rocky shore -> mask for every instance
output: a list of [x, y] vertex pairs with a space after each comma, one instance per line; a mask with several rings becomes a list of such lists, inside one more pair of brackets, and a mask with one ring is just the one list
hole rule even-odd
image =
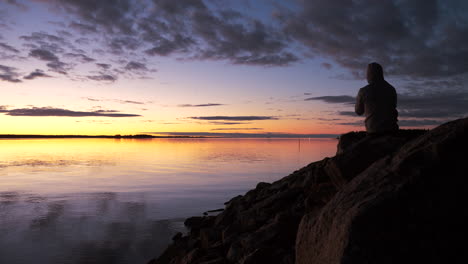
[[362, 132], [351, 132], [340, 137], [336, 156], [312, 163], [274, 183], [261, 183], [244, 195], [232, 198], [220, 214], [188, 218], [185, 222], [191, 231], [186, 235], [178, 234], [163, 254], [148, 264], [159, 264], [282, 263], [286, 264], [327, 263], [461, 263], [466, 261], [465, 239], [467, 232], [468, 213], [463, 199], [468, 193], [468, 118], [452, 121], [429, 131], [417, 130], [402, 130], [392, 135], [368, 136]]

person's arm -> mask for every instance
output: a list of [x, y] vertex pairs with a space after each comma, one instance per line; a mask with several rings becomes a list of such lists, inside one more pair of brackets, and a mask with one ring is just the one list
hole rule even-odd
[[356, 98], [355, 111], [356, 114], [359, 115], [363, 115], [365, 111], [363, 100], [363, 91], [364, 90], [360, 89]]

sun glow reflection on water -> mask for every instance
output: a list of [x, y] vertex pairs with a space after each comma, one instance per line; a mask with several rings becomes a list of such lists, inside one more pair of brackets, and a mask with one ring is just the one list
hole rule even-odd
[[308, 140], [288, 139], [82, 139], [33, 139], [31, 140], [0, 140], [0, 190], [31, 191], [42, 193], [153, 191], [159, 189], [176, 191], [181, 188], [197, 188], [216, 185], [220, 188], [236, 186], [240, 188], [251, 188], [259, 181], [273, 181], [311, 162], [334, 154], [336, 141], [331, 139]]

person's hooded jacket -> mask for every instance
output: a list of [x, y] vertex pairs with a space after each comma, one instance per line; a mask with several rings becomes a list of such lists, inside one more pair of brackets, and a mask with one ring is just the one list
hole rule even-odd
[[359, 115], [365, 115], [365, 125], [368, 133], [382, 133], [395, 131], [399, 129], [397, 122], [398, 113], [396, 109], [397, 103], [397, 96], [395, 88], [386, 81], [384, 79], [382, 67], [376, 63], [372, 63], [368, 65], [367, 75], [368, 85], [360, 89], [356, 99], [355, 112]]

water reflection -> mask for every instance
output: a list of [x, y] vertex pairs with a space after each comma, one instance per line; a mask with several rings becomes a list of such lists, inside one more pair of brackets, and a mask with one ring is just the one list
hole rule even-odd
[[252, 188], [260, 181], [274, 181], [311, 162], [334, 154], [336, 146], [336, 140], [258, 139], [152, 139], [148, 140], [126, 139], [36, 139], [32, 140], [0, 140], [0, 263], [144, 263], [161, 252], [176, 232], [184, 230], [183, 219], [213, 209], [222, 208], [225, 201]]
[[0, 168], [13, 167], [29, 166], [30, 167], [60, 167], [77, 165], [88, 166], [97, 166], [108, 165], [112, 165], [114, 164], [108, 161], [92, 160], [85, 161], [87, 160], [65, 160], [61, 159], [57, 160], [50, 160], [28, 159], [17, 161], [11, 161], [7, 162], [3, 161], [0, 162]]
[[182, 222], [183, 218], [159, 220], [150, 214], [157, 210], [157, 203], [149, 203], [144, 200], [138, 200], [139, 194], [128, 194], [121, 199], [117, 193], [98, 193], [43, 197], [38, 194], [2, 192], [0, 208], [0, 263], [138, 263], [144, 263], [163, 250], [174, 234], [179, 231], [185, 231]]

